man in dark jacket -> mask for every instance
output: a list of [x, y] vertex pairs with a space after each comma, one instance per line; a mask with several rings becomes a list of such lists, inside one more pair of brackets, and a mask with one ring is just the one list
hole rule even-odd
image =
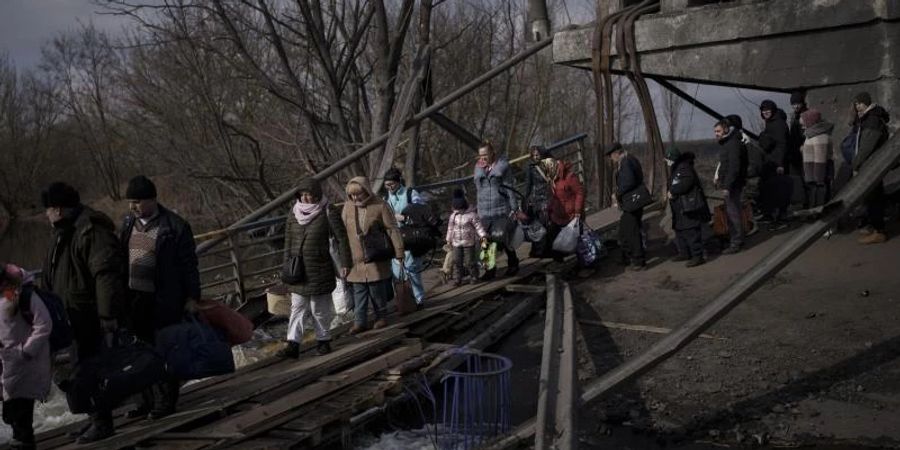
[[[195, 243], [190, 225], [183, 219], [159, 204], [155, 185], [146, 176], [136, 176], [129, 181], [125, 195], [131, 212], [125, 219], [121, 232], [121, 243], [128, 250], [127, 275], [130, 309], [128, 313], [129, 325], [138, 337], [151, 345], [155, 344], [155, 334], [161, 329], [182, 321], [186, 302], [200, 299], [200, 285]], [[136, 409], [128, 412], [128, 416], [133, 418], [148, 416], [154, 420], [170, 415], [175, 411], [180, 383], [175, 379], [162, 381], [143, 395], [143, 403]]]
[[766, 160], [761, 170], [760, 178], [760, 193], [763, 215], [760, 220], [773, 222], [769, 229], [776, 231], [786, 227], [784, 220], [792, 197], [793, 185], [790, 179], [783, 176], [789, 173], [788, 155], [789, 137], [789, 129], [786, 121], [787, 117], [786, 113], [777, 107], [772, 100], [764, 100], [760, 106], [760, 114], [765, 122], [765, 127], [760, 136], [760, 144], [766, 154]]
[[[116, 318], [123, 297], [122, 268], [124, 264], [124, 253], [116, 236], [114, 223], [105, 215], [81, 204], [78, 191], [65, 183], [55, 182], [42, 192], [42, 201], [47, 216], [53, 227], [53, 235], [42, 273], [42, 284], [45, 289], [55, 292], [64, 302], [72, 328], [78, 360], [85, 360], [98, 354], [101, 350], [104, 334], [115, 331], [118, 325]], [[77, 443], [89, 443], [110, 437], [114, 431], [111, 410], [96, 410], [91, 415], [91, 424], [77, 439]]]
[[672, 225], [676, 235], [676, 243], [679, 253], [675, 261], [687, 261], [686, 266], [690, 268], [705, 263], [701, 227], [710, 221], [711, 216], [699, 177], [694, 167], [695, 155], [691, 152], [681, 153], [677, 148], [671, 148], [666, 153], [666, 162], [671, 168], [667, 194], [672, 212]]
[[[631, 270], [641, 270], [645, 268], [645, 253], [642, 232], [643, 207], [652, 202], [648, 195], [644, 198], [639, 199], [637, 204], [642, 206], [633, 209], [625, 204], [633, 201], [625, 197], [629, 195], [634, 196], [643, 186], [643, 176], [641, 164], [638, 159], [628, 153], [619, 142], [615, 142], [606, 149], [605, 154], [616, 166], [615, 174], [616, 190], [612, 198], [614, 205], [619, 206], [622, 211], [619, 224], [619, 240], [623, 246], [623, 259], [626, 263], [630, 258]], [[646, 192], [645, 186], [642, 191]]]
[[[873, 103], [870, 94], [863, 92], [854, 97], [854, 106], [857, 112], [857, 119], [854, 125], [859, 127], [855, 154], [852, 165], [854, 175], [862, 168], [875, 151], [882, 147], [889, 137], [889, 132], [887, 125], [890, 119], [889, 113], [883, 108]], [[859, 238], [859, 244], [871, 244], [882, 243], [886, 241], [884, 217], [886, 200], [883, 182], [878, 184], [868, 196], [866, 200], [866, 219], [868, 227], [861, 231], [865, 234]]]
[[742, 248], [745, 234], [742, 217], [742, 191], [746, 183], [748, 161], [746, 147], [741, 143], [741, 132], [730, 124], [729, 120], [723, 119], [716, 123], [714, 127], [715, 136], [721, 147], [719, 154], [719, 169], [717, 175], [716, 183], [723, 191], [730, 235], [730, 246], [724, 250], [722, 254], [731, 254], [739, 252]]

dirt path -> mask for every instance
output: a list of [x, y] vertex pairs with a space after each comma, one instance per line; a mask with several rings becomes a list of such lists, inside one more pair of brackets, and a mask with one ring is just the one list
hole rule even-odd
[[[625, 423], [635, 430], [684, 436], [730, 444], [840, 443], [900, 447], [900, 248], [900, 237], [880, 246], [860, 247], [855, 235], [847, 234], [820, 241], [708, 332], [723, 339], [699, 339], [632, 385], [599, 401], [587, 414], [598, 418], [594, 438], [602, 445], [607, 423]], [[579, 319], [673, 328], [690, 317], [736, 277], [785, 240], [791, 229], [776, 236], [761, 233], [750, 240], [753, 247], [739, 255], [717, 257], [706, 265], [691, 270], [669, 260], [666, 249], [651, 250], [651, 269], [643, 272], [625, 272], [615, 264], [615, 250], [598, 275], [574, 284], [579, 303]], [[661, 335], [582, 324], [582, 329], [597, 373], [604, 372], [648, 347]]]

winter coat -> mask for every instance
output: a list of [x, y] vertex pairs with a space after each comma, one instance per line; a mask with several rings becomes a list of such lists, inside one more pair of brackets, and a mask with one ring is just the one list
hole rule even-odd
[[86, 206], [80, 205], [55, 224], [48, 254], [42, 273], [42, 284], [44, 288], [57, 294], [64, 302], [66, 307], [84, 312], [96, 312], [101, 318], [115, 318], [121, 310], [125, 284], [122, 273], [127, 261], [112, 220], [105, 215]]
[[20, 311], [16, 311], [15, 315], [11, 316], [7, 301], [2, 301], [0, 316], [0, 378], [3, 400], [23, 398], [28, 399], [45, 400], [49, 394], [51, 378], [51, 365], [49, 339], [52, 328], [52, 319], [41, 298], [33, 291], [30, 303], [33, 325], [27, 322]]
[[858, 119], [856, 123], [859, 127], [860, 131], [857, 138], [856, 150], [852, 165], [854, 170], [858, 171], [862, 166], [874, 153], [878, 149], [886, 142], [889, 136], [889, 131], [886, 124], [890, 121], [889, 113], [883, 108], [873, 103]]
[[518, 210], [518, 202], [515, 194], [511, 189], [514, 185], [512, 170], [506, 158], [498, 158], [490, 170], [476, 166], [474, 173], [474, 182], [476, 187], [477, 209], [479, 216], [483, 219], [491, 219], [501, 217], [506, 217], [513, 211]]
[[552, 195], [548, 204], [548, 209], [550, 220], [559, 225], [566, 225], [573, 219], [576, 214], [582, 214], [584, 209], [584, 189], [582, 184], [573, 170], [570, 163], [563, 161], [558, 161], [558, 171], [551, 190]]
[[[767, 156], [767, 163], [776, 167], [785, 167], [788, 163], [788, 152], [789, 132], [786, 120], [786, 114], [782, 109], [777, 109], [768, 120], [765, 121], [765, 127], [763, 131], [760, 135], [760, 143], [766, 142], [763, 149]], [[769, 138], [764, 140], [763, 136]]]
[[349, 197], [344, 204], [341, 217], [345, 225], [353, 264], [347, 281], [353, 283], [372, 283], [391, 278], [391, 260], [370, 263], [364, 263], [363, 251], [360, 235], [364, 234], [378, 222], [387, 233], [394, 247], [395, 258], [399, 259], [404, 257], [403, 241], [392, 210], [383, 200], [372, 193], [367, 177], [355, 177], [347, 184], [357, 184], [369, 193], [365, 206], [357, 207]]
[[616, 187], [616, 196], [620, 203], [623, 196], [642, 185], [644, 180], [641, 164], [637, 158], [631, 155], [626, 153], [621, 161], [615, 173]]
[[829, 160], [833, 159], [833, 152], [831, 136], [834, 126], [833, 124], [826, 122], [818, 122], [805, 130], [805, 140], [801, 148], [803, 162], [809, 163], [826, 164]]
[[289, 291], [304, 296], [330, 294], [336, 287], [335, 263], [332, 258], [331, 251], [331, 239], [334, 239], [339, 265], [344, 268], [352, 268], [352, 263], [347, 231], [340, 213], [336, 207], [329, 205], [328, 210], [321, 213], [306, 225], [300, 225], [292, 213], [288, 216], [285, 237], [285, 257], [302, 256], [306, 277], [306, 282], [287, 286]]
[[684, 152], [673, 164], [667, 190], [673, 195], [669, 203], [672, 213], [673, 229], [679, 231], [698, 227], [712, 219], [709, 209], [705, 208], [698, 211], [685, 212], [680, 198], [687, 195], [693, 195], [697, 190], [705, 205], [707, 201], [699, 177], [694, 167], [695, 155], [690, 152]]
[[[156, 257], [155, 290], [154, 329], [158, 329], [181, 322], [184, 315], [184, 305], [188, 299], [200, 300], [201, 294], [200, 281], [195, 243], [190, 225], [180, 216], [160, 205], [158, 216], [158, 231], [155, 248]], [[125, 218], [120, 234], [120, 239], [124, 250], [128, 251], [130, 239], [137, 219], [131, 214]], [[126, 281], [129, 266], [126, 260]]]
[[737, 190], [742, 188], [746, 184], [748, 164], [748, 153], [746, 148], [741, 141], [741, 134], [738, 130], [732, 129], [729, 134], [719, 140], [720, 144], [718, 178], [719, 184], [723, 189], [732, 190]]
[[487, 233], [479, 217], [473, 208], [463, 212], [453, 211], [448, 220], [448, 227], [445, 241], [454, 247], [472, 247], [476, 245], [479, 238], [487, 238]]
[[547, 220], [546, 215], [550, 193], [549, 185], [546, 178], [546, 174], [541, 173], [540, 164], [532, 162], [529, 166], [526, 175], [525, 196], [526, 210], [527, 214], [543, 222]]

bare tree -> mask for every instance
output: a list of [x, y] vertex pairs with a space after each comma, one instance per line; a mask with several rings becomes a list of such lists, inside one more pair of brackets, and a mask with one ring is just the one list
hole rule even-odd
[[661, 89], [661, 103], [664, 119], [667, 123], [668, 127], [668, 140], [671, 146], [675, 146], [677, 141], [681, 139], [680, 121], [680, 117], [684, 104], [684, 100], [673, 92], [667, 89]]

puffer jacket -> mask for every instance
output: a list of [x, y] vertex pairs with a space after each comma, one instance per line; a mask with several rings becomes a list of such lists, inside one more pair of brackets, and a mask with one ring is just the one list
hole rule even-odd
[[692, 194], [697, 190], [704, 203], [707, 201], [694, 166], [695, 154], [691, 152], [684, 152], [673, 164], [669, 181], [668, 190], [673, 196], [669, 203], [672, 213], [673, 229], [679, 231], [698, 227], [709, 222], [711, 215], [709, 209], [705, 208], [698, 211], [685, 212], [680, 197]]
[[395, 258], [399, 259], [404, 257], [404, 249], [402, 237], [397, 225], [392, 209], [383, 200], [372, 193], [367, 177], [355, 177], [346, 185], [356, 184], [363, 188], [369, 195], [364, 206], [357, 207], [349, 197], [344, 204], [341, 217], [345, 225], [353, 264], [347, 281], [353, 283], [372, 283], [392, 278], [391, 264], [390, 260], [368, 263], [364, 262], [363, 249], [360, 236], [364, 234], [377, 223], [386, 231], [394, 247]]
[[125, 255], [111, 219], [102, 213], [82, 205], [72, 210], [70, 214], [55, 224], [50, 247], [42, 274], [42, 283], [44, 288], [57, 294], [64, 302], [66, 307], [85, 312], [95, 312], [102, 318], [115, 318], [120, 313], [125, 284], [123, 271], [126, 264]]
[[472, 208], [464, 212], [453, 211], [448, 220], [448, 227], [446, 236], [446, 240], [452, 247], [471, 247], [475, 246], [479, 238], [487, 238], [487, 233], [478, 215]]
[[760, 143], [766, 142], [768, 143], [762, 147], [767, 156], [767, 163], [779, 167], [785, 167], [789, 165], [788, 156], [789, 132], [786, 113], [780, 109], [776, 109], [768, 120], [765, 120], [765, 127], [762, 133], [760, 133]]
[[584, 208], [584, 189], [582, 183], [572, 169], [571, 164], [565, 161], [558, 161], [558, 170], [557, 175], [552, 185], [551, 194], [548, 206], [549, 216], [551, 221], [559, 225], [566, 225], [573, 219], [576, 214], [583, 214]]
[[512, 170], [506, 158], [500, 158], [495, 161], [490, 170], [476, 166], [474, 173], [474, 181], [477, 193], [477, 209], [479, 216], [483, 219], [506, 217], [513, 211], [518, 210], [518, 201], [515, 194], [511, 189], [514, 185]]
[[12, 312], [4, 300], [0, 314], [0, 372], [3, 400], [22, 398], [28, 399], [45, 400], [49, 394], [51, 378], [51, 365], [49, 339], [52, 328], [52, 320], [48, 311], [38, 294], [33, 292], [30, 301], [31, 314], [34, 322], [30, 325], [19, 311]]
[[305, 296], [329, 294], [336, 288], [336, 281], [335, 263], [332, 259], [331, 250], [331, 241], [333, 237], [340, 266], [347, 268], [352, 267], [351, 255], [347, 231], [337, 207], [327, 205], [328, 210], [321, 213], [306, 225], [299, 224], [293, 214], [289, 215], [287, 222], [285, 240], [285, 257], [290, 257], [302, 255], [303, 262], [306, 274], [306, 282], [286, 286], [290, 292]]

